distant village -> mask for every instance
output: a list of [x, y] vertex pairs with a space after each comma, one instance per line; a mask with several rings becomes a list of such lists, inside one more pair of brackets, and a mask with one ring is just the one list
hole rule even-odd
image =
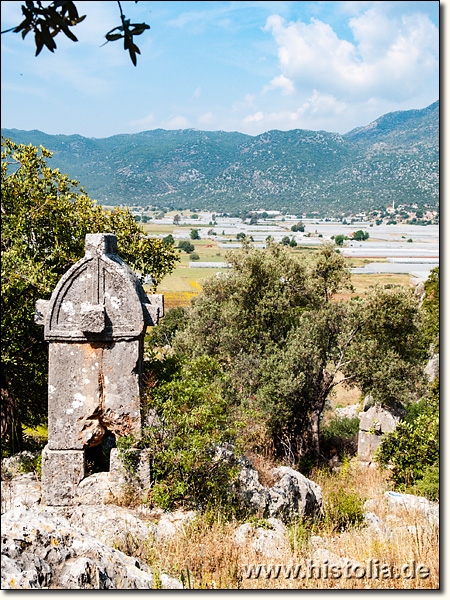
[[[261, 209], [236, 213], [212, 213], [212, 217], [241, 218], [243, 222], [254, 224], [263, 221], [277, 221], [303, 219], [311, 219], [324, 222], [340, 222], [344, 224], [351, 224], [355, 222], [366, 222], [378, 225], [439, 225], [439, 211], [425, 205], [424, 209], [415, 204], [408, 205], [404, 204], [396, 206], [394, 201], [391, 206], [387, 206], [383, 209], [355, 213], [347, 212], [328, 217], [317, 211], [310, 212], [297, 215], [289, 214], [284, 211], [276, 211]], [[133, 206], [129, 208], [135, 217], [136, 221], [145, 223], [150, 220], [166, 218], [173, 212], [178, 213], [173, 207], [162, 207], [149, 206], [145, 207]], [[190, 210], [178, 210], [182, 215], [194, 219], [198, 218], [199, 210], [194, 209]], [[216, 218], [212, 218], [209, 224], [213, 225]], [[174, 215], [174, 224], [178, 224]]]

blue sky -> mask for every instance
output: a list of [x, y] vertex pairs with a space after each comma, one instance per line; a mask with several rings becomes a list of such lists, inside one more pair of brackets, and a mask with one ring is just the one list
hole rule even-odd
[[[221, 2], [162, 1], [121, 2], [124, 12], [132, 22], [147, 22], [152, 28], [135, 39], [141, 51], [137, 67], [133, 66], [120, 41], [103, 45], [105, 33], [120, 23], [117, 2], [109, 1], [76, 2], [80, 14], [87, 14], [85, 21], [73, 29], [79, 41], [75, 44], [60, 34], [56, 39], [57, 49], [53, 55], [44, 48], [37, 58], [31, 33], [23, 41], [19, 33], [2, 34], [1, 70], [2, 128], [37, 129], [52, 134], [79, 134], [89, 137], [104, 137], [159, 128], [239, 131], [254, 135], [273, 129], [289, 130], [299, 128], [343, 133], [370, 122], [386, 112], [424, 107], [439, 99], [439, 1]], [[9, 0], [1, 2], [1, 30], [9, 28], [21, 22], [20, 2]]]

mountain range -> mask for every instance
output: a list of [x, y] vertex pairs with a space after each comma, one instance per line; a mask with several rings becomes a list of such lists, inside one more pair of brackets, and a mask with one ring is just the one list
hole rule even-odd
[[392, 203], [437, 208], [439, 200], [439, 101], [423, 109], [388, 113], [366, 126], [357, 128], [343, 135], [311, 130], [270, 131], [256, 136], [235, 132], [187, 130], [154, 130], [99, 139], [73, 135], [51, 135], [35, 130], [1, 129], [2, 136], [24, 144], [41, 145], [54, 153], [48, 164], [81, 183], [90, 197], [105, 205], [153, 206], [180, 209], [200, 209], [232, 213], [259, 209], [288, 211], [294, 213], [312, 212], [338, 214], [384, 208]]

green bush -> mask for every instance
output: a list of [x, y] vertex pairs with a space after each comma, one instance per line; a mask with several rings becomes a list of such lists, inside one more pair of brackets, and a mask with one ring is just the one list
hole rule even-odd
[[226, 506], [232, 512], [235, 506], [232, 484], [236, 475], [234, 467], [225, 461], [215, 460], [215, 447], [231, 440], [233, 434], [228, 406], [222, 395], [223, 378], [219, 365], [213, 358], [200, 357], [188, 363], [175, 363], [173, 359], [166, 370], [163, 359], [153, 361], [155, 378], [146, 375], [150, 383], [146, 398], [148, 410], [156, 414], [155, 424], [149, 427], [143, 427], [140, 440], [131, 437], [119, 439], [118, 445], [121, 449], [121, 456], [133, 472], [133, 448], [147, 448], [152, 452], [151, 471], [152, 484], [148, 494], [152, 501], [165, 509], [180, 505], [205, 508], [210, 503]]
[[321, 437], [324, 438], [336, 437], [351, 438], [359, 433], [359, 421], [358, 417], [348, 418], [350, 417], [333, 417], [327, 426], [321, 426]]
[[185, 251], [185, 252], [189, 254], [193, 252], [195, 248], [193, 244], [186, 240], [185, 240], [178, 242], [178, 248]]
[[422, 478], [416, 482], [415, 486], [406, 490], [410, 493], [425, 496], [431, 500], [439, 500], [440, 477], [439, 468], [439, 459], [434, 464], [425, 468]]
[[190, 259], [193, 261], [198, 261], [200, 260], [200, 256], [197, 253], [193, 252], [192, 254], [191, 252]]
[[395, 430], [384, 436], [376, 454], [377, 461], [382, 465], [391, 469], [391, 476], [398, 490], [406, 491], [412, 488], [420, 488], [427, 496], [437, 498], [439, 493], [439, 378], [436, 378], [431, 386], [428, 396], [419, 402], [410, 406], [405, 420], [399, 424]]
[[351, 418], [345, 417], [339, 418], [334, 416], [330, 421], [328, 425], [321, 424], [320, 429], [321, 451], [324, 456], [331, 458], [336, 452], [340, 459], [346, 456], [353, 456], [357, 451], [357, 438], [359, 430], [359, 419], [356, 417]]
[[330, 492], [326, 503], [325, 516], [325, 522], [332, 526], [335, 531], [343, 531], [349, 528], [361, 525], [364, 519], [363, 514], [364, 512], [363, 507], [365, 500], [351, 490], [348, 491], [342, 487], [337, 490]]
[[186, 310], [182, 307], [177, 307], [175, 308], [169, 309], [165, 315], [158, 324], [158, 325], [151, 328], [146, 341], [150, 347], [155, 346], [162, 346], [171, 345], [173, 339], [177, 331], [183, 328], [186, 322], [187, 317], [186, 314]]

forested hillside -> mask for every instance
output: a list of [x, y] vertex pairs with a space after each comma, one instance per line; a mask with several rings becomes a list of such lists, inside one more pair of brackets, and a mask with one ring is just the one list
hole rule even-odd
[[378, 208], [390, 203], [437, 207], [439, 191], [439, 101], [422, 110], [401, 111], [384, 115], [369, 125], [358, 128], [344, 135], [311, 130], [270, 131], [255, 137], [236, 132], [185, 130], [166, 131], [161, 129], [134, 134], [118, 135], [103, 139], [87, 138], [77, 135], [49, 135], [38, 131], [2, 130], [2, 135], [18, 143], [42, 145], [53, 152], [51, 166], [82, 182], [91, 197], [107, 205], [169, 206], [177, 209], [192, 208], [229, 212], [265, 208], [297, 213], [315, 211], [329, 214]]

